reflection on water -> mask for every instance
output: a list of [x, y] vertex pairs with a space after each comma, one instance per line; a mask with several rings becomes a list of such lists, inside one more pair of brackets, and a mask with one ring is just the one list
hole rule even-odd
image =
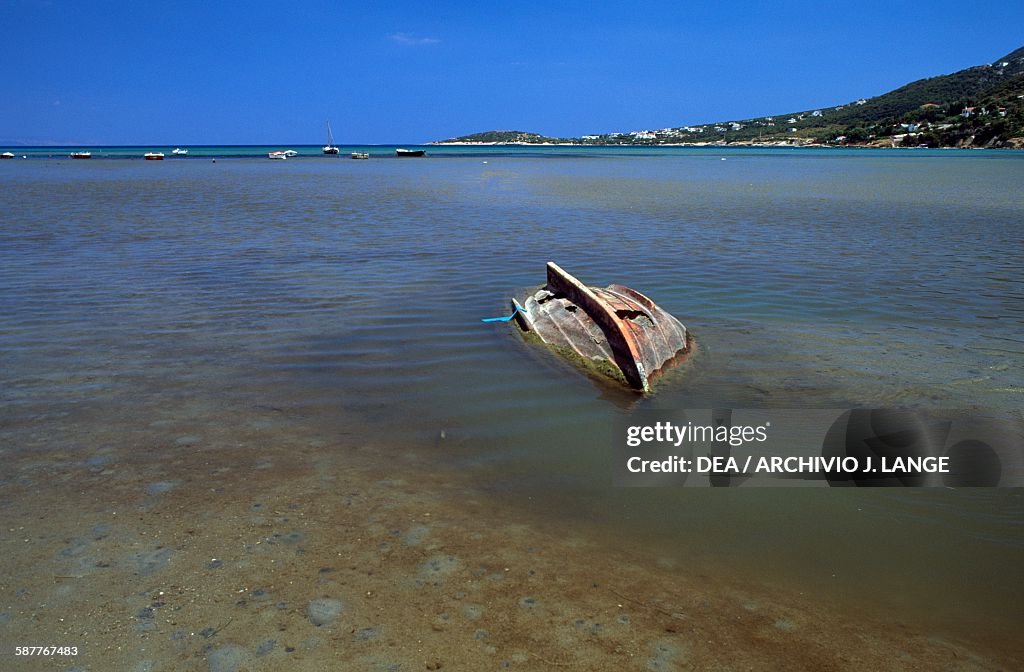
[[[1024, 505], [1018, 492], [723, 492], [611, 490], [607, 456], [612, 418], [633, 408], [909, 406], [982, 409], [999, 414], [1019, 414], [1024, 376], [1024, 251], [1019, 244], [1024, 160], [1007, 153], [735, 152], [688, 151], [582, 157], [471, 156], [419, 161], [169, 161], [165, 163], [30, 161], [4, 165], [0, 251], [3, 442], [14, 447], [56, 445], [71, 437], [38, 437], [40, 418], [73, 417], [85, 429], [128, 398], [164, 415], [215, 413], [218, 397], [287, 406], [334, 437], [341, 426], [381, 444], [436, 451], [443, 466], [474, 470], [482, 487], [516, 506], [587, 525], [614, 540], [643, 544], [685, 566], [720, 567], [782, 583], [796, 578], [820, 589], [955, 623], [988, 619], [995, 628], [1020, 622]], [[599, 386], [521, 340], [508, 325], [484, 325], [478, 319], [504, 313], [510, 297], [542, 283], [549, 259], [591, 284], [618, 282], [643, 290], [695, 332], [702, 351], [689, 366], [664, 380], [656, 397], [639, 401]]]

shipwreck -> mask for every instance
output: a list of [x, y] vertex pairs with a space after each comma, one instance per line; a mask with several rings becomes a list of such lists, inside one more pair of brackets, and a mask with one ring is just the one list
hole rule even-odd
[[643, 294], [631, 288], [616, 284], [604, 288], [588, 287], [550, 261], [547, 265], [547, 285], [521, 302], [513, 298], [513, 318], [523, 331], [536, 337], [553, 351], [592, 372], [598, 372], [642, 393], [650, 393], [654, 380], [666, 370], [685, 360], [693, 347], [693, 340], [682, 323]]

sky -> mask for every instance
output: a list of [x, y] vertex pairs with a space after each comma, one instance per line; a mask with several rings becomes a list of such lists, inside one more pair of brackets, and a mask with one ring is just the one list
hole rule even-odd
[[322, 144], [329, 119], [338, 145], [428, 142], [488, 130], [521, 130], [562, 137], [741, 119], [835, 105], [884, 93], [909, 82], [993, 61], [1024, 45], [1024, 1], [932, 0], [924, 4], [873, 1], [665, 2], [449, 1], [231, 1], [0, 0], [0, 143], [79, 145], [128, 144]]

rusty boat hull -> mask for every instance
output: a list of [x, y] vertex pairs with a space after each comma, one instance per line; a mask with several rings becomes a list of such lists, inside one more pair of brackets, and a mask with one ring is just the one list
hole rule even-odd
[[604, 288], [588, 287], [550, 261], [547, 266], [547, 285], [521, 302], [513, 299], [515, 320], [523, 331], [535, 334], [541, 341], [557, 352], [571, 358], [580, 357], [583, 362], [603, 364], [597, 368], [622, 381], [637, 392], [651, 392], [653, 382], [661, 373], [684, 359], [691, 349], [692, 340], [684, 325], [643, 294], [631, 288], [614, 284]]

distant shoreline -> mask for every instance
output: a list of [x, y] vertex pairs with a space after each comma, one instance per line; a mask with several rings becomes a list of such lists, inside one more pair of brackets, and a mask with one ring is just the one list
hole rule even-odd
[[817, 148], [840, 149], [901, 149], [906, 150], [927, 149], [960, 150], [1020, 150], [1024, 147], [981, 147], [973, 146], [911, 147], [881, 142], [858, 144], [831, 144], [797, 141], [750, 142], [746, 141], [716, 142], [663, 143], [651, 144], [589, 143], [485, 142], [444, 141], [427, 143], [423, 146], [443, 146], [496, 147], [504, 146], [519, 147], [633, 148], [638, 149], [655, 149], [661, 147], [684, 148], [691, 147], [698, 148], [711, 147], [720, 148], [737, 147], [760, 148]]
[[766, 142], [734, 141], [641, 144], [552, 142], [487, 142], [449, 141], [378, 145], [343, 145], [340, 155], [322, 155], [320, 145], [300, 145], [296, 144], [219, 146], [213, 145], [182, 145], [191, 151], [186, 155], [174, 155], [167, 145], [94, 145], [17, 147], [0, 145], [0, 153], [8, 153], [2, 158], [10, 160], [34, 159], [61, 160], [70, 159], [69, 153], [88, 151], [94, 160], [122, 160], [143, 159], [146, 152], [164, 152], [167, 161], [181, 161], [265, 158], [268, 151], [291, 149], [298, 150], [295, 158], [333, 160], [349, 158], [349, 152], [367, 153], [373, 158], [392, 158], [399, 147], [423, 149], [429, 157], [434, 149], [434, 156], [458, 156], [461, 148], [468, 155], [474, 150], [490, 150], [496, 154], [506, 150], [511, 157], [529, 150], [552, 153], [629, 152], [635, 155], [646, 153], [653, 155], [662, 150], [728, 150], [732, 149], [795, 150], [949, 150], [953, 149], [976, 150], [1024, 150], [1024, 144], [1000, 147], [956, 146], [929, 147], [902, 146], [892, 142], [876, 142], [860, 144], [831, 144], [800, 140], [782, 141]]

